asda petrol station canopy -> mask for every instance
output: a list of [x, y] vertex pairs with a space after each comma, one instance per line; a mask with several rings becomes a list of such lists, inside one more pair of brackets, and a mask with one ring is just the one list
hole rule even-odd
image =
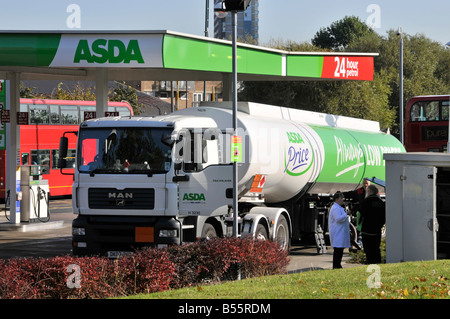
[[[106, 70], [108, 79], [113, 80], [221, 80], [232, 72], [232, 43], [228, 41], [191, 35], [169, 31], [124, 31], [54, 32], [0, 31], [0, 78], [4, 78], [8, 72], [20, 72], [22, 79], [95, 79], [95, 69], [102, 68]], [[313, 52], [291, 52], [238, 43], [237, 52], [237, 71], [239, 80], [289, 81], [296, 80], [373, 80], [373, 58], [377, 53], [335, 53]]]
[[[110, 31], [106, 32], [94, 31], [85, 32], [27, 31], [0, 31], [0, 79], [9, 80], [10, 132], [8, 143], [12, 154], [19, 154], [20, 145], [16, 142], [20, 133], [16, 121], [20, 103], [19, 90], [20, 80], [33, 79], [44, 80], [51, 79], [96, 80], [96, 109], [99, 114], [103, 114], [107, 107], [107, 80], [114, 80], [212, 80], [224, 81], [224, 98], [231, 96], [232, 51], [232, 42], [168, 31]], [[268, 81], [301, 80], [373, 80], [373, 61], [374, 53], [321, 53], [290, 52], [243, 44], [237, 44], [237, 71], [239, 80], [264, 80]], [[16, 199], [16, 206], [11, 201], [10, 210], [10, 223], [20, 223], [20, 210]], [[7, 159], [7, 170], [10, 177], [15, 175], [19, 159], [9, 155]], [[15, 178], [9, 178], [8, 187], [10, 191], [10, 198], [17, 198]]]

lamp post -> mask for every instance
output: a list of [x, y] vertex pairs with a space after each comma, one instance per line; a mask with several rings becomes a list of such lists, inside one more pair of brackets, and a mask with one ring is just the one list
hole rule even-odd
[[[232, 139], [238, 140], [237, 131], [237, 56], [237, 26], [236, 19], [238, 11], [245, 11], [252, 0], [224, 0], [219, 7], [213, 10], [218, 11], [231, 12], [232, 16], [232, 122], [234, 135]], [[233, 159], [233, 237], [239, 237], [238, 224], [238, 159], [232, 154], [231, 158]]]
[[[448, 112], [449, 116], [449, 120], [448, 118], [449, 122], [448, 133], [447, 150], [447, 153], [450, 153], [450, 100], [449, 102], [449, 114]], [[446, 46], [449, 47], [450, 47], [450, 42], [446, 43]]]
[[[209, 37], [209, 4], [210, 0], [206, 0], [205, 13], [205, 37]], [[205, 79], [203, 85], [204, 85], [203, 90], [203, 96], [202, 100], [205, 101], [206, 101], [206, 88], [207, 82]]]
[[403, 28], [399, 27], [397, 32], [397, 36], [398, 34], [400, 38], [400, 50], [399, 81], [399, 107], [400, 127], [400, 141], [403, 145], [404, 143], [404, 125], [403, 104], [403, 36], [402, 29]]

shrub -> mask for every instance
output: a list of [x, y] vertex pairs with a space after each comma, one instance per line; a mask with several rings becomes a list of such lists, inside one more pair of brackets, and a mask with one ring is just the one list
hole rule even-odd
[[182, 246], [173, 246], [168, 248], [169, 253], [177, 269], [178, 269], [176, 279], [172, 286], [176, 288], [192, 284], [198, 283], [205, 280], [216, 281], [224, 279], [235, 279], [237, 270], [240, 269], [242, 277], [251, 277], [283, 273], [289, 261], [288, 257], [288, 253], [280, 249], [277, 243], [268, 241], [258, 241], [248, 238], [230, 238], [214, 238], [208, 241], [200, 242]]
[[7, 260], [0, 260], [0, 299], [39, 299], [98, 298], [154, 292], [197, 284], [205, 280], [217, 281], [232, 278], [238, 268], [244, 277], [268, 275], [284, 272], [288, 262], [287, 253], [280, 250], [276, 243], [265, 241], [254, 241], [250, 239], [227, 238], [217, 239], [180, 246], [171, 246], [165, 249], [146, 248], [116, 260], [111, 260], [104, 257], [82, 257], [64, 256], [45, 259], [41, 258], [15, 258]]

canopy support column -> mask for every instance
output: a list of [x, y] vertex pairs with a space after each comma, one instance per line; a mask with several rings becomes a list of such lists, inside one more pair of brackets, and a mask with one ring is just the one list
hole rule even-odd
[[98, 118], [105, 116], [105, 113], [108, 109], [108, 72], [106, 68], [97, 68], [95, 78], [96, 76], [96, 113]]
[[6, 158], [8, 177], [8, 188], [10, 191], [10, 224], [20, 224], [20, 201], [17, 200], [17, 182], [20, 186], [20, 175], [18, 179], [16, 176], [20, 166], [20, 127], [17, 123], [17, 112], [20, 111], [20, 73], [13, 72], [8, 74], [9, 84], [9, 100], [10, 112], [9, 135], [8, 133]]

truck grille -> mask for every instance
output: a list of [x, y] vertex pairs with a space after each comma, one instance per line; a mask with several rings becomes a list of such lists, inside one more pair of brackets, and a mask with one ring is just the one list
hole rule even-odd
[[120, 190], [113, 188], [90, 188], [88, 192], [89, 198], [89, 208], [94, 209], [154, 209], [154, 202], [155, 192], [153, 188], [147, 189], [135, 188], [131, 188]]

